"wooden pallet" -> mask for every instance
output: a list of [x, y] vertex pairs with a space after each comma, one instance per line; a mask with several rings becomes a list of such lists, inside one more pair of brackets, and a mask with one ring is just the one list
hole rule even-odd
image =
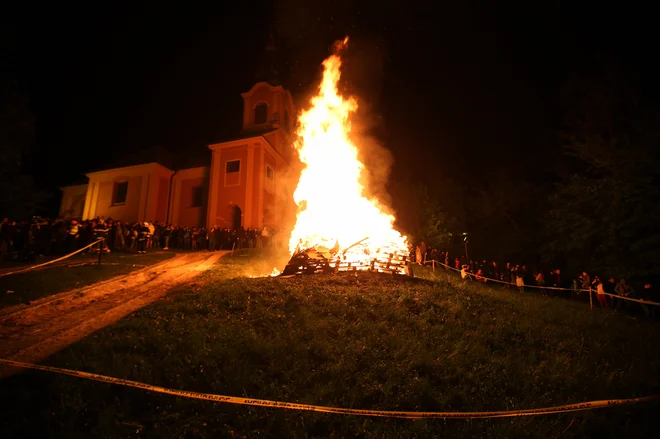
[[395, 274], [410, 274], [409, 266], [410, 262], [408, 256], [397, 251], [384, 252], [382, 250], [372, 257], [362, 249], [354, 247], [349, 254], [333, 254], [325, 250], [308, 249], [294, 254], [285, 268], [281, 275], [286, 276], [301, 274], [310, 274], [326, 272], [365, 271], [372, 271]]

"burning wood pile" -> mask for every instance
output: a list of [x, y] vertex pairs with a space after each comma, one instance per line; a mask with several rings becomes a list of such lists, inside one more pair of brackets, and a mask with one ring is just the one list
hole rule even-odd
[[395, 274], [409, 274], [409, 259], [407, 254], [392, 246], [380, 248], [373, 254], [369, 247], [369, 238], [365, 238], [342, 250], [337, 244], [331, 249], [321, 246], [300, 250], [298, 248], [281, 274], [283, 276], [303, 274], [325, 273], [343, 271], [372, 271]]
[[357, 109], [357, 102], [353, 97], [345, 98], [338, 93], [337, 85], [340, 77], [341, 60], [338, 54], [347, 44], [347, 39], [336, 45], [337, 52], [323, 62], [324, 71], [318, 94], [311, 99], [311, 107], [300, 114], [295, 147], [303, 167], [294, 195], [294, 200], [298, 206], [297, 220], [289, 242], [289, 251], [292, 256], [282, 275], [339, 271], [372, 271], [404, 274], [408, 273], [408, 249], [407, 238], [393, 228], [395, 217], [389, 213], [380, 200], [365, 196], [364, 164], [359, 160], [359, 149], [350, 133], [351, 129], [350, 117]]

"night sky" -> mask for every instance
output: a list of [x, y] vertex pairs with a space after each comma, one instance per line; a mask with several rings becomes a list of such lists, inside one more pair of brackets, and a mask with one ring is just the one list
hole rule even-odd
[[42, 184], [53, 187], [79, 180], [82, 173], [103, 167], [109, 160], [144, 147], [163, 146], [173, 151], [205, 156], [207, 145], [236, 135], [240, 129], [242, 105], [240, 94], [250, 88], [270, 30], [275, 30], [280, 55], [287, 68], [285, 80], [301, 108], [318, 80], [321, 62], [328, 54], [332, 41], [350, 35], [343, 87], [360, 98], [376, 137], [395, 154], [394, 179], [418, 174], [432, 182], [438, 175], [470, 185], [479, 185], [499, 172], [543, 174], [546, 158], [555, 153], [552, 134], [561, 124], [559, 88], [572, 74], [597, 65], [597, 60], [611, 59], [646, 76], [657, 77], [653, 68], [655, 33], [650, 12], [622, 5], [609, 9], [602, 3], [578, 8], [571, 2], [510, 2], [449, 2], [445, 5], [434, 2], [280, 1], [216, 3], [212, 6], [166, 5], [160, 2], [149, 3], [68, 5], [58, 1], [45, 5], [30, 4], [8, 15], [15, 32], [15, 65], [19, 82], [28, 95], [37, 130], [38, 176]]

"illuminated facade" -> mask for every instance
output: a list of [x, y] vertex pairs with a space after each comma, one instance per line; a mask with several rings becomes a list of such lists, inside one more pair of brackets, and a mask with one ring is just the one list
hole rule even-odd
[[259, 81], [251, 90], [242, 95], [244, 103], [242, 131], [239, 137], [207, 146], [211, 153], [210, 166], [174, 170], [155, 162], [86, 173], [88, 180], [86, 188], [79, 186], [61, 187], [63, 193], [60, 214], [64, 216], [81, 216], [84, 220], [102, 216], [129, 222], [156, 221], [191, 227], [213, 226], [261, 228], [265, 225], [278, 229], [281, 219], [279, 205], [286, 202], [282, 195], [285, 191], [283, 176], [288, 172], [292, 151], [290, 138], [295, 117], [295, 111], [290, 93], [281, 86]]

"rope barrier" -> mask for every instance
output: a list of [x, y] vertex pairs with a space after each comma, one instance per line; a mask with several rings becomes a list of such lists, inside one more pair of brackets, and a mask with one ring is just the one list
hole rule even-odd
[[[592, 289], [574, 289], [555, 287], [532, 285], [523, 285], [524, 288], [532, 288], [546, 290], [554, 290], [574, 292], [580, 293], [581, 292], [587, 292], [590, 294], [599, 294]], [[602, 293], [602, 294], [616, 298], [654, 306], [660, 306], [660, 303], [646, 300], [632, 298], [609, 293]], [[485, 276], [477, 276], [473, 273], [469, 273], [469, 278], [474, 277], [475, 280], [493, 282], [518, 287], [515, 283], [503, 281], [496, 279], [489, 278]], [[430, 261], [433, 265], [438, 265], [459, 273], [462, 271], [437, 261]]]
[[40, 264], [14, 271], [0, 274], [0, 277], [2, 277], [25, 272], [38, 268], [52, 264], [68, 258], [76, 254], [81, 252], [90, 247], [91, 247], [100, 242], [104, 239], [100, 239], [80, 249], [68, 254], [56, 259]]
[[0, 359], [0, 363], [20, 368], [44, 371], [127, 387], [143, 389], [147, 391], [177, 396], [192, 399], [251, 406], [269, 407], [282, 409], [350, 415], [408, 419], [452, 418], [477, 419], [533, 416], [582, 411], [631, 404], [644, 403], [660, 399], [660, 395], [656, 395], [634, 398], [591, 401], [581, 403], [542, 408], [504, 411], [468, 412], [425, 412], [353, 409], [268, 400], [237, 397], [173, 389], [92, 373], [68, 369], [33, 364], [4, 359]]

